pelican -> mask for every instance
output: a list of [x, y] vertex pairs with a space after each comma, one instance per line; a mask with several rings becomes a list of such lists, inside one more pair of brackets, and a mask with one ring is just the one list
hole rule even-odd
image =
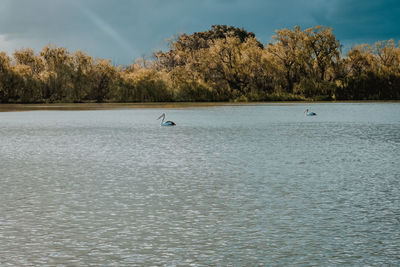
[[305, 116], [316, 116], [317, 114], [316, 113], [311, 111], [308, 109], [307, 109], [303, 112], [307, 115]]
[[165, 113], [161, 114], [160, 118], [159, 116], [157, 120], [162, 118], [161, 124], [159, 125], [164, 126], [174, 126], [177, 124], [173, 123], [175, 122], [169, 121], [164, 122], [165, 117]]

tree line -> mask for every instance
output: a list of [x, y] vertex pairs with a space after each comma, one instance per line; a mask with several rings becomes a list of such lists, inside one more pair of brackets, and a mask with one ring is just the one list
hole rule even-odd
[[169, 41], [169, 49], [165, 51], [158, 51], [149, 59], [142, 58], [127, 66], [114, 66], [110, 60], [96, 59], [81, 51], [70, 53], [66, 48], [49, 45], [45, 47], [37, 54], [30, 48], [16, 50], [12, 56], [0, 51], [0, 103], [43, 103], [66, 102], [153, 102], [176, 101], [268, 101], [291, 100], [389, 100], [400, 99], [400, 45], [391, 40], [377, 42], [373, 45], [363, 44], [351, 48], [346, 54], [342, 56], [342, 47], [330, 27], [317, 26], [303, 30], [297, 26], [292, 29], [277, 30], [270, 43], [262, 44], [256, 38], [254, 33], [236, 27], [223, 25], [214, 25], [209, 30], [188, 35], [182, 34]]

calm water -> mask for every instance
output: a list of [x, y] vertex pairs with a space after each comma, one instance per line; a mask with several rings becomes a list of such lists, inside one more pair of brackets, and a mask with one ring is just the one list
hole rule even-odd
[[[150, 265], [185, 266], [341, 265], [400, 265], [400, 103], [339, 103], [309, 105], [298, 104], [203, 107], [176, 109], [129, 109], [86, 111], [36, 111], [0, 113], [0, 266], [52, 266], [59, 265], [146, 266]], [[177, 127], [160, 127], [156, 118], [164, 111]], [[303, 109], [310, 107], [319, 115], [315, 117], [304, 117]]]

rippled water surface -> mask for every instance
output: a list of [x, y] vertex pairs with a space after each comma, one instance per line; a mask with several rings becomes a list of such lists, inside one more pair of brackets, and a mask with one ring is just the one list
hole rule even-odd
[[[188, 266], [320, 265], [399, 265], [400, 259], [400, 103], [331, 103], [327, 104], [285, 104], [173, 108], [124, 109], [85, 111], [33, 111], [0, 113], [0, 266], [47, 266], [64, 265], [145, 266], [149, 265]], [[164, 111], [177, 127], [160, 127], [156, 118]], [[319, 114], [315, 117], [304, 117], [303, 109], [310, 107]]]

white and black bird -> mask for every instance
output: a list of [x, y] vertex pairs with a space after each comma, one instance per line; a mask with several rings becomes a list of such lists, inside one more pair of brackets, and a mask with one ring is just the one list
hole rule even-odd
[[165, 121], [164, 123], [165, 117], [165, 113], [164, 113], [159, 117], [157, 118], [160, 119], [162, 118], [162, 120], [160, 124], [162, 126], [175, 126], [176, 124], [172, 121]]

